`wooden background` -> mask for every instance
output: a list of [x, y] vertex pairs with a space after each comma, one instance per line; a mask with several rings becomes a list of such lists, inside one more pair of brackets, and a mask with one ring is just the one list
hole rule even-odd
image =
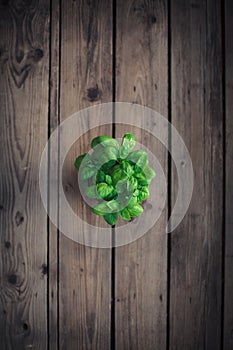
[[[233, 4], [231, 0], [46, 0], [0, 0], [0, 151], [0, 225], [1, 230], [0, 283], [0, 349], [82, 349], [203, 350], [233, 350], [233, 221], [231, 212], [233, 201], [233, 117]], [[187, 215], [173, 234], [165, 235], [164, 227], [176, 199], [176, 170], [165, 149], [159, 144], [152, 145], [168, 179], [168, 195], [166, 207], [160, 220], [144, 237], [129, 245], [113, 249], [95, 249], [80, 245], [63, 236], [49, 221], [41, 201], [38, 182], [40, 156], [50, 133], [71, 114], [85, 107], [109, 101], [126, 101], [148, 106], [158, 111], [172, 122], [184, 139], [192, 157], [195, 180], [193, 196]], [[68, 155], [63, 184], [68, 197], [77, 213], [87, 218], [87, 211], [74, 195], [73, 184], [67, 181], [74, 176], [73, 160], [76, 155], [88, 148], [91, 136], [102, 133], [121, 136], [127, 128], [108, 125], [83, 136], [82, 142], [77, 142]], [[135, 130], [138, 139], [146, 145], [151, 143]], [[100, 226], [100, 219], [92, 217], [92, 223]]]

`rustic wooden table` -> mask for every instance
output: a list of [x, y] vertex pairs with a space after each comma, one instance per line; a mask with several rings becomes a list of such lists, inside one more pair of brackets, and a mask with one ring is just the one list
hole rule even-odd
[[[1, 227], [0, 284], [0, 349], [78, 349], [203, 350], [233, 350], [233, 223], [231, 214], [233, 198], [233, 120], [232, 116], [233, 104], [233, 4], [231, 0], [154, 1], [140, 0], [0, 0], [0, 97], [1, 139], [0, 216]], [[49, 136], [63, 120], [83, 108], [110, 101], [126, 101], [151, 107], [172, 122], [185, 141], [193, 162], [195, 182], [193, 195], [189, 210], [179, 227], [171, 234], [164, 234], [164, 228], [177, 196], [177, 179], [175, 167], [165, 148], [138, 128], [109, 124], [86, 132], [72, 147], [67, 157], [63, 174], [63, 184], [68, 199], [75, 212], [96, 226], [104, 225], [100, 218], [91, 215], [82, 202], [78, 200], [70, 179], [74, 178], [73, 159], [88, 149], [91, 138], [99, 134], [121, 136], [127, 131], [134, 132], [138, 140], [153, 151], [162, 165], [168, 181], [168, 198], [161, 218], [151, 230], [139, 240], [128, 245], [112, 249], [95, 249], [74, 242], [63, 235], [48, 219], [41, 200], [38, 183], [40, 158]], [[58, 221], [63, 219], [58, 204], [57, 209]]]

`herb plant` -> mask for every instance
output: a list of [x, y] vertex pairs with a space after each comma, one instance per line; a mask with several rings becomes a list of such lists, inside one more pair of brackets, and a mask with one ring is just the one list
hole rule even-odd
[[147, 153], [143, 150], [133, 150], [136, 144], [136, 140], [133, 134], [128, 133], [123, 136], [120, 147], [117, 140], [108, 136], [98, 136], [91, 141], [92, 152], [81, 155], [76, 159], [74, 165], [79, 173], [80, 183], [86, 196], [97, 201], [91, 209], [95, 214], [102, 216], [109, 225], [115, 225], [119, 215], [123, 220], [130, 221], [132, 218], [137, 217], [143, 213], [143, 209], [142, 202], [146, 200], [149, 196], [149, 186], [152, 180], [155, 176], [155, 172], [148, 164], [148, 160]]

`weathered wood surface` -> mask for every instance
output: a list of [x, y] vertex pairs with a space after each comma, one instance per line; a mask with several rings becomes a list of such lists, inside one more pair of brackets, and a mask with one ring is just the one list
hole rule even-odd
[[[223, 120], [222, 97], [221, 5], [219, 1], [207, 1], [184, 2], [180, 1], [171, 2], [171, 46], [172, 50], [171, 61], [171, 109], [172, 123], [180, 132], [190, 152], [194, 169], [194, 188], [192, 200], [187, 214], [180, 226], [171, 234], [171, 271], [170, 294], [170, 349], [221, 349], [221, 308], [222, 272], [223, 178]], [[174, 206], [177, 184], [174, 178], [176, 170], [172, 166], [172, 200]], [[185, 166], [181, 159], [180, 167]]]
[[1, 148], [1, 168], [0, 187], [1, 191], [0, 214], [1, 218], [0, 293], [0, 349], [24, 349], [31, 348], [45, 350], [47, 345], [47, 217], [41, 202], [38, 184], [40, 156], [47, 139], [48, 109], [49, 34], [49, 2], [41, 0], [39, 1], [27, 1], [27, 7], [23, 1], [0, 1], [0, 25], [1, 29], [0, 52], [0, 98], [1, 120], [0, 136]]
[[[50, 23], [50, 67], [49, 86], [50, 88], [49, 101], [48, 122], [49, 120], [48, 137], [52, 134], [59, 124], [60, 118], [60, 49], [60, 21], [61, 17], [60, 0], [51, 0]], [[58, 249], [58, 228], [49, 220], [48, 233], [48, 274], [49, 278], [48, 291], [48, 334], [50, 350], [58, 349], [59, 343], [59, 319], [58, 306], [59, 308], [58, 281], [59, 276], [58, 263], [59, 256]], [[49, 212], [50, 212], [54, 203], [58, 203], [58, 191], [54, 192], [49, 185], [49, 196], [48, 200], [49, 206]], [[58, 142], [56, 147], [53, 152], [50, 148], [49, 159], [49, 164], [48, 177], [51, 178], [52, 176], [51, 172], [52, 164], [58, 155]], [[58, 204], [56, 208], [58, 219]]]
[[[147, 234], [137, 241], [115, 249], [115, 331], [116, 349], [166, 349], [166, 342], [167, 258], [167, 236], [165, 231], [167, 216], [166, 207], [161, 218], [157, 223]], [[132, 107], [128, 106], [130, 114], [135, 103], [150, 107], [168, 117], [168, 47], [167, 6], [166, 2], [142, 1], [129, 1], [121, 0], [116, 2], [116, 101], [132, 102]], [[156, 127], [153, 118], [144, 119], [142, 114], [141, 119], [141, 130], [134, 127], [116, 125], [116, 136], [121, 137], [127, 132], [131, 131], [135, 134], [137, 141], [146, 146], [155, 154], [166, 174], [167, 164], [167, 150], [149, 134], [142, 131], [145, 123], [152, 133]], [[128, 121], [126, 112], [124, 121]], [[118, 114], [115, 119], [118, 121]]]
[[[86, 107], [92, 106], [97, 103], [112, 101], [112, 60], [111, 56], [112, 34], [112, 13], [111, 2], [101, 1], [93, 2], [68, 0], [62, 3], [61, 40], [61, 71], [60, 94], [60, 122], [74, 113]], [[61, 234], [59, 241], [59, 343], [61, 349], [110, 349], [111, 333], [110, 315], [111, 307], [111, 250], [91, 248], [74, 242]], [[98, 227], [102, 224], [102, 219], [91, 213], [82, 200], [78, 200], [74, 189], [78, 187], [76, 172], [73, 165], [75, 157], [90, 150], [91, 139], [98, 134], [112, 135], [112, 125], [97, 128], [86, 133], [77, 141], [68, 154], [63, 171], [63, 186], [70, 204], [75, 212], [85, 220]], [[101, 125], [101, 115], [95, 115], [98, 120]], [[77, 230], [83, 230], [83, 227], [77, 227]], [[108, 234], [111, 235], [111, 227]], [[80, 128], [85, 126], [80, 124]]]
[[[1, 120], [0, 212], [1, 247], [0, 262], [0, 349], [7, 349], [132, 349], [191, 349], [232, 350], [233, 308], [232, 302], [233, 280], [232, 205], [232, 129], [232, 67], [233, 61], [232, 28], [233, 5], [230, 0], [161, 1], [139, 0], [112, 1], [102, 0], [77, 1], [73, 0], [0, 0], [0, 116]], [[167, 118], [170, 114], [172, 122], [184, 139], [191, 154], [195, 178], [193, 198], [187, 215], [178, 228], [168, 237], [164, 234], [169, 202], [173, 207], [177, 192], [176, 171], [172, 163], [171, 196], [159, 221], [145, 236], [133, 243], [112, 250], [91, 248], [81, 245], [65, 237], [47, 218], [40, 197], [38, 183], [40, 157], [48, 137], [62, 121], [83, 108], [110, 101], [114, 98], [119, 101], [142, 104], [155, 109]], [[87, 222], [99, 227], [106, 226], [101, 218], [97, 218], [80, 199], [73, 161], [77, 155], [89, 150], [91, 138], [99, 134], [113, 134], [112, 124], [98, 127], [86, 133], [71, 147], [63, 166], [63, 187], [72, 209]], [[154, 152], [168, 177], [167, 153], [163, 146], [152, 137], [138, 128], [119, 125], [115, 127], [115, 136], [122, 137], [125, 132], [131, 130], [140, 142]], [[49, 192], [49, 199], [52, 204], [59, 194]], [[148, 126], [146, 120], [142, 118], [141, 127]], [[63, 220], [61, 210], [58, 214], [59, 220]], [[151, 132], [156, 127], [151, 120]], [[82, 232], [82, 227], [76, 227], [77, 231]], [[224, 107], [227, 116], [224, 122]], [[50, 160], [57, 156], [55, 151]], [[101, 115], [97, 119], [101, 125]]]
[[225, 246], [225, 294], [224, 317], [223, 332], [224, 330], [224, 350], [231, 350], [233, 347], [233, 272], [233, 220], [232, 216], [233, 198], [233, 119], [232, 113], [233, 109], [233, 43], [232, 38], [233, 24], [232, 20], [233, 16], [233, 5], [232, 1], [226, 0], [225, 5], [225, 84], [225, 99], [226, 123], [225, 127], [226, 137], [226, 181], [225, 185], [226, 195], [225, 199], [226, 211], [226, 219], [225, 223], [226, 227]]

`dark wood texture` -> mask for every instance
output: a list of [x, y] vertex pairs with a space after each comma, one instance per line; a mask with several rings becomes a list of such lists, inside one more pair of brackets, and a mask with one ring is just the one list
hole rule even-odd
[[[111, 56], [112, 34], [112, 13], [111, 2], [101, 1], [75, 1], [70, 0], [62, 2], [61, 41], [61, 71], [60, 94], [60, 122], [77, 111], [97, 103], [109, 102], [112, 97], [112, 61]], [[60, 234], [59, 251], [59, 339], [61, 349], [110, 349], [110, 333], [111, 281], [111, 250], [91, 248], [74, 242]], [[98, 134], [112, 135], [112, 126], [109, 125], [87, 132], [72, 148], [68, 155], [65, 167], [63, 184], [67, 197], [73, 208], [79, 215], [83, 215], [83, 220], [91, 220], [92, 224], [98, 227], [103, 219], [91, 213], [90, 209], [85, 206], [82, 200], [78, 201], [74, 191], [78, 186], [76, 172], [73, 165], [75, 157], [90, 150], [91, 139]], [[99, 120], [101, 125], [101, 116], [96, 116]], [[83, 226], [76, 229], [83, 230]], [[111, 227], [108, 234], [111, 235]]]
[[226, 196], [225, 200], [226, 208], [226, 225], [225, 248], [225, 294], [224, 317], [224, 350], [231, 350], [233, 347], [233, 276], [233, 219], [232, 215], [233, 199], [233, 120], [232, 112], [233, 108], [233, 43], [232, 39], [233, 25], [233, 2], [226, 0], [225, 7], [225, 82], [225, 92], [226, 100], [225, 98], [226, 116], [226, 159], [226, 184], [225, 182]]
[[[221, 341], [222, 240], [223, 234], [222, 230], [223, 224], [222, 210], [223, 206], [223, 120], [222, 97], [221, 5], [219, 1], [214, 1], [177, 2], [171, 2], [171, 91], [171, 113], [173, 125], [177, 128], [184, 139], [191, 155], [194, 171], [194, 188], [192, 200], [187, 214], [180, 226], [171, 234], [171, 271], [170, 294], [170, 349], [220, 349]], [[175, 170], [173, 166], [172, 194], [173, 206], [175, 200], [177, 183], [174, 179]], [[180, 166], [185, 166], [181, 160]]]
[[[50, 89], [49, 100], [49, 113], [48, 117], [49, 121], [48, 136], [56, 129], [59, 124], [60, 114], [60, 44], [60, 4], [59, 0], [51, 0], [50, 25], [50, 68], [49, 85]], [[58, 297], [58, 280], [59, 276], [58, 263], [59, 254], [58, 249], [58, 228], [49, 220], [48, 233], [48, 242], [49, 246], [48, 255], [48, 272], [49, 276], [48, 295], [48, 333], [50, 350], [57, 349], [59, 344], [59, 332], [58, 328], [59, 324], [58, 319], [59, 318], [58, 309], [59, 304]], [[49, 210], [51, 210], [51, 206], [58, 201], [58, 192], [54, 192], [49, 188], [49, 197], [48, 201], [50, 206]], [[50, 166], [58, 154], [58, 143], [53, 155], [51, 148], [49, 156], [50, 156], [49, 164]], [[49, 168], [49, 177], [52, 176], [51, 171], [51, 166]], [[58, 204], [56, 208], [58, 218]]]
[[47, 345], [47, 217], [41, 202], [38, 184], [39, 166], [41, 153], [47, 140], [48, 106], [49, 36], [49, 2], [42, 1], [27, 1], [27, 5], [22, 1], [0, 1], [0, 10], [1, 41], [0, 50], [0, 77], [1, 138], [1, 175], [0, 179], [1, 197], [0, 207], [1, 223], [1, 244], [0, 267], [1, 271], [0, 290], [0, 339], [1, 349], [24, 349], [31, 348], [45, 350]]
[[[147, 234], [137, 241], [115, 249], [115, 329], [116, 349], [166, 349], [166, 305], [167, 293], [166, 289], [167, 277], [167, 237], [165, 230], [167, 219], [167, 212], [166, 207], [159, 221]], [[127, 1], [122, 0], [117, 1], [116, 18], [116, 101], [132, 102], [129, 111], [134, 108], [134, 103], [151, 107], [167, 118], [168, 112], [168, 68], [167, 64], [168, 58], [168, 46], [167, 7], [166, 2], [140, 1]], [[167, 153], [164, 147], [152, 137], [142, 132], [145, 122], [152, 132], [156, 127], [153, 118], [144, 120], [142, 116], [141, 125], [142, 130], [127, 126], [116, 126], [116, 137], [122, 137], [125, 133], [130, 131], [134, 133], [138, 142], [143, 144], [153, 151], [166, 173], [167, 166]]]
[[[154, 0], [0, 0], [0, 234], [0, 348], [4, 350], [39, 349], [75, 349], [209, 350], [233, 350], [233, 241], [232, 237], [233, 173], [233, 117], [233, 45], [232, 41], [233, 21], [233, 6], [231, 0]], [[163, 167], [171, 192], [160, 220], [145, 236], [133, 243], [113, 250], [90, 248], [68, 239], [48, 220], [40, 198], [38, 182], [40, 158], [49, 135], [72, 114], [84, 108], [113, 100], [131, 102], [128, 108], [130, 114], [136, 103], [150, 107], [170, 119], [183, 138], [191, 155], [195, 178], [193, 196], [187, 215], [173, 233], [166, 235], [165, 228], [168, 214], [174, 205], [178, 190], [176, 170], [164, 147], [149, 134], [138, 128], [112, 124], [101, 126], [101, 115], [95, 115], [100, 125], [94, 129], [84, 132], [90, 120], [80, 126], [84, 133], [73, 145], [68, 153], [63, 167], [62, 182], [66, 197], [74, 212], [101, 232], [101, 227], [108, 227], [101, 218], [94, 216], [81, 199], [73, 163], [76, 156], [89, 150], [91, 138], [99, 134], [122, 136], [125, 132], [132, 131], [139, 141], [154, 153]], [[57, 202], [58, 220], [63, 220], [58, 195], [48, 189], [50, 203]], [[156, 125], [142, 116], [141, 127], [149, 126], [152, 132]], [[50, 165], [57, 155], [57, 150], [50, 157]], [[82, 226], [74, 228], [79, 232], [83, 230]], [[186, 166], [181, 158], [180, 166]]]

